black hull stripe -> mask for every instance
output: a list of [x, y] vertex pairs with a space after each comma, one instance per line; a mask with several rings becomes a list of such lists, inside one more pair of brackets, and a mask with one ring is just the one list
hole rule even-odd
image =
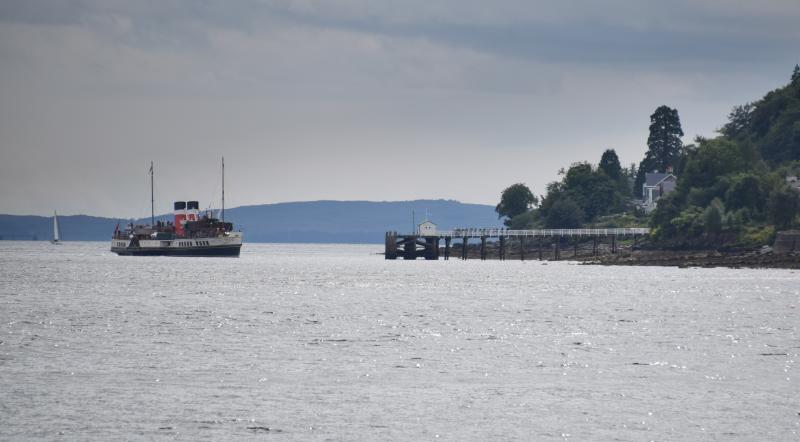
[[152, 249], [130, 248], [124, 248], [112, 247], [111, 251], [121, 256], [185, 256], [208, 257], [238, 257], [240, 254], [241, 244], [234, 246], [199, 247], [185, 248], [156, 248]]

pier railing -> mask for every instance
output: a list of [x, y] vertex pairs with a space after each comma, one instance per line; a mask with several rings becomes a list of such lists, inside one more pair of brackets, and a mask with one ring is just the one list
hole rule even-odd
[[[584, 236], [627, 236], [646, 235], [650, 233], [650, 228], [616, 228], [594, 229], [539, 229], [517, 230], [497, 228], [482, 229], [478, 228], [467, 228], [463, 229], [455, 229], [447, 231], [439, 231], [429, 236], [436, 236], [442, 238], [450, 237], [457, 238], [464, 238], [462, 237], [475, 238], [486, 237], [490, 238], [509, 237], [561, 237]], [[426, 236], [423, 234], [418, 234], [418, 236]]]
[[[499, 260], [505, 260], [512, 236], [517, 239], [520, 259], [524, 260], [526, 251], [526, 238], [538, 238], [535, 252], [542, 260], [545, 252], [544, 241], [548, 242], [547, 248], [552, 247], [552, 259], [561, 260], [561, 246], [565, 240], [574, 244], [574, 256], [578, 256], [580, 242], [586, 244], [587, 240], [578, 237], [589, 237], [588, 241], [592, 246], [592, 255], [596, 256], [599, 244], [605, 237], [609, 240], [611, 253], [616, 253], [619, 247], [618, 240], [624, 237], [632, 237], [633, 241], [632, 249], [636, 247], [640, 236], [648, 235], [651, 229], [645, 228], [567, 229], [539, 229], [517, 230], [498, 228], [467, 228], [433, 232], [419, 232], [415, 234], [401, 234], [391, 231], [385, 234], [385, 257], [391, 261], [399, 256], [413, 260], [420, 256], [432, 261], [439, 259], [440, 241], [445, 240], [444, 259], [449, 259], [454, 240], [460, 240], [461, 259], [466, 260], [469, 254], [468, 249], [469, 239], [480, 238], [479, 256], [482, 260], [487, 259], [489, 239], [496, 239]], [[575, 237], [574, 241], [569, 241], [567, 237]]]

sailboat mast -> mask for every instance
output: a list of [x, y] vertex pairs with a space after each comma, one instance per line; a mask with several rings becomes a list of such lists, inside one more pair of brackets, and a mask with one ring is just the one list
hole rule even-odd
[[53, 225], [54, 231], [53, 237], [56, 242], [60, 240], [59, 226], [58, 223], [57, 213], [58, 212], [54, 211], [54, 215], [53, 219], [54, 219]]
[[150, 173], [151, 177], [151, 225], [153, 226], [155, 225], [154, 218], [154, 173], [153, 162], [151, 161]]
[[225, 178], [225, 174], [224, 157], [222, 157], [222, 190], [221, 211], [221, 219], [223, 223], [225, 220], [225, 192], [224, 188]]

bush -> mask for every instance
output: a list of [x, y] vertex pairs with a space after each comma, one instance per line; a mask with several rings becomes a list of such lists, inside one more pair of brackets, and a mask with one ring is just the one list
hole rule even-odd
[[517, 230], [532, 229], [541, 227], [541, 218], [539, 212], [534, 210], [514, 217], [510, 219], [507, 225], [510, 229]]
[[800, 203], [797, 192], [784, 186], [770, 193], [767, 203], [767, 209], [770, 220], [777, 229], [784, 229], [790, 227], [793, 223], [798, 211], [798, 207]]
[[579, 206], [571, 198], [563, 197], [553, 203], [549, 210], [545, 224], [547, 228], [579, 228], [581, 227], [584, 214]]
[[703, 211], [703, 227], [706, 235], [716, 237], [722, 232], [722, 225], [724, 209], [720, 200], [716, 199]]
[[741, 246], [756, 247], [771, 244], [774, 242], [775, 230], [772, 226], [761, 226], [757, 227], [753, 226], [746, 226], [739, 235], [738, 240]]

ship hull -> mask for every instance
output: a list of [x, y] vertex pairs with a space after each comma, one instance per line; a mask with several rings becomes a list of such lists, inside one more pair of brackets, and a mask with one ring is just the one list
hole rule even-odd
[[111, 251], [121, 256], [166, 256], [189, 257], [238, 257], [240, 254], [241, 244], [237, 245], [204, 247], [178, 248], [171, 247], [155, 248], [148, 248], [130, 247], [122, 248], [112, 247]]
[[111, 243], [111, 252], [124, 256], [167, 256], [200, 257], [239, 257], [242, 244], [242, 232], [230, 232], [223, 236], [213, 237], [185, 238], [177, 238], [169, 240], [149, 239], [140, 239], [132, 238], [128, 239], [114, 238]]

